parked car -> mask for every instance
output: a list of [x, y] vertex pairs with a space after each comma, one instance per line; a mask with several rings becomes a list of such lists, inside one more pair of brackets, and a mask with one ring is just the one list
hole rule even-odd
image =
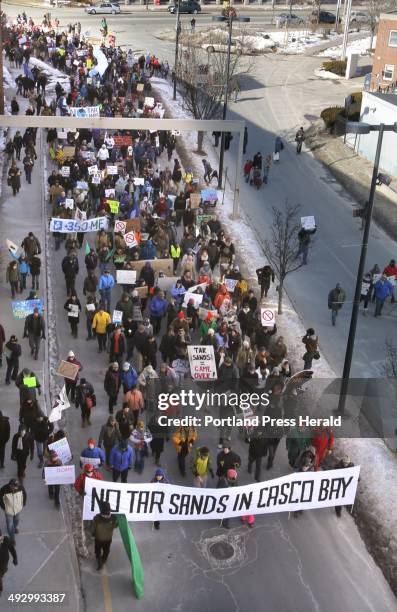
[[[225, 43], [219, 42], [221, 43], [205, 43], [200, 46], [209, 53], [218, 52], [222, 52], [227, 53], [228, 49], [228, 45], [226, 41]], [[243, 47], [240, 41], [231, 40], [231, 53], [234, 54], [241, 55], [243, 52]]]
[[363, 12], [357, 11], [352, 11], [350, 17], [350, 25], [354, 27], [363, 24], [369, 23], [370, 19], [368, 14]]
[[281, 13], [275, 17], [275, 21], [276, 27], [294, 26], [301, 25], [304, 23], [304, 19], [294, 14], [285, 13]]
[[[319, 12], [317, 11], [313, 11], [310, 16], [310, 22], [313, 23], [322, 23], [335, 24], [336, 20], [336, 16], [335, 14], [328, 11], [324, 11], [320, 10]], [[338, 22], [340, 23], [342, 18], [338, 18]]]
[[[195, 0], [181, 0], [180, 5], [180, 13], [196, 14], [201, 12], [201, 7], [200, 3]], [[177, 4], [168, 6], [168, 10], [171, 14], [175, 14], [177, 11]]]
[[107, 2], [97, 5], [91, 6], [85, 9], [87, 13], [92, 15], [99, 14], [119, 14], [121, 11], [119, 5], [114, 3]]

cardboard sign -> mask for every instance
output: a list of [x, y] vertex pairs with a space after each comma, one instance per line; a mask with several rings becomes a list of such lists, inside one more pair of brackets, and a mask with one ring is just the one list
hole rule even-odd
[[217, 380], [217, 371], [214, 350], [213, 346], [206, 346], [194, 345], [192, 346], [188, 346], [188, 352], [191, 375], [194, 380]]
[[[65, 158], [73, 158], [75, 154], [75, 147], [71, 146], [64, 146], [62, 152]], [[69, 176], [68, 174], [67, 176]]]
[[61, 173], [62, 177], [69, 177], [70, 175], [70, 167], [68, 166], [62, 166], [61, 169]]
[[26, 387], [31, 388], [36, 388], [37, 386], [37, 381], [35, 376], [32, 376], [28, 377], [24, 377], [23, 379], [23, 383]]
[[76, 479], [75, 472], [75, 465], [66, 466], [68, 465], [61, 465], [63, 466], [47, 467], [44, 468], [44, 476], [46, 485], [65, 484], [74, 484]]
[[67, 139], [67, 132], [63, 131], [57, 131], [57, 139], [59, 140], [63, 140]]
[[106, 168], [108, 176], [109, 175], [118, 175], [118, 167], [115, 165], [108, 165]]
[[93, 165], [89, 167], [88, 168], [88, 174], [91, 176], [98, 173], [99, 170], [97, 165]]
[[67, 464], [72, 458], [72, 453], [67, 439], [68, 438], [64, 437], [48, 445], [49, 450], [54, 450], [57, 454], [63, 465]]
[[115, 144], [115, 146], [120, 147], [127, 146], [132, 146], [132, 136], [130, 135], [117, 135], [113, 136], [113, 137]]
[[135, 219], [130, 219], [126, 221], [126, 232], [134, 231], [135, 232], [140, 232], [141, 230], [141, 223], [139, 218], [133, 218]]
[[117, 324], [121, 324], [122, 322], [123, 315], [123, 311], [115, 310], [113, 310], [112, 319], [112, 323]]
[[66, 198], [65, 201], [65, 208], [69, 209], [73, 209], [74, 205], [74, 199], [72, 198]]
[[170, 257], [166, 259], [144, 260], [133, 261], [132, 264], [133, 267], [137, 272], [138, 277], [141, 270], [144, 266], [147, 261], [149, 261], [153, 270], [156, 272], [163, 272], [167, 276], [174, 276], [173, 271], [173, 261]]
[[136, 234], [132, 231], [129, 232], [124, 234], [124, 239], [127, 247], [129, 248], [133, 248], [139, 245], [136, 239], [135, 235]]
[[140, 177], [134, 177], [133, 180], [134, 185], [144, 185], [145, 183], [145, 179]]
[[224, 280], [224, 284], [229, 293], [233, 293], [238, 282], [239, 281], [235, 279], [225, 278]]
[[314, 216], [304, 216], [306, 217], [301, 217], [301, 224], [302, 228], [307, 230], [311, 230], [316, 228], [316, 225]]
[[136, 271], [134, 270], [117, 270], [116, 273], [117, 283], [120, 284], [135, 284], [136, 280]]
[[190, 202], [191, 209], [195, 209], [199, 207], [201, 202], [201, 195], [198, 193], [191, 193], [189, 198]]
[[92, 312], [94, 312], [96, 309], [95, 303], [87, 303], [86, 306], [87, 311]]
[[197, 309], [202, 302], [204, 296], [202, 294], [192, 293], [188, 291], [184, 294], [183, 306], [187, 307], [189, 300], [193, 300], [194, 304], [194, 308]]
[[120, 205], [118, 201], [117, 200], [107, 199], [107, 204], [109, 205], [110, 211], [113, 214], [117, 214], [119, 211], [119, 207]]
[[142, 83], [138, 83], [137, 86], [137, 92], [143, 92], [144, 90], [144, 84]]
[[120, 233], [124, 235], [126, 231], [126, 223], [125, 221], [117, 220], [116, 219], [114, 227], [114, 231], [117, 233]]
[[75, 380], [78, 374], [80, 367], [76, 364], [74, 364], [64, 360], [61, 361], [56, 372], [56, 374], [63, 377], [73, 381]]
[[115, 189], [113, 188], [109, 189], [105, 189], [105, 197], [107, 198], [111, 198], [115, 197]]
[[272, 327], [275, 325], [276, 321], [276, 311], [272, 309], [266, 308], [261, 308], [261, 322], [262, 326], [267, 327]]

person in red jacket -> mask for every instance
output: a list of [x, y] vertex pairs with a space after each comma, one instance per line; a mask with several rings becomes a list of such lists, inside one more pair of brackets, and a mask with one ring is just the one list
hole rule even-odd
[[79, 368], [77, 375], [74, 380], [69, 378], [65, 377], [65, 383], [66, 393], [68, 397], [69, 397], [71, 401], [75, 402], [76, 387], [78, 383], [79, 373], [83, 368], [82, 364], [76, 359], [74, 352], [71, 349], [66, 360], [67, 362], [78, 366]]
[[[394, 259], [392, 259], [388, 265], [384, 268], [383, 273], [388, 279], [391, 277], [395, 277], [397, 281], [397, 269], [396, 264]], [[391, 296], [391, 303], [395, 302], [394, 294], [394, 290]]]
[[74, 486], [75, 490], [82, 496], [84, 495], [85, 481], [86, 478], [90, 478], [100, 480], [104, 480], [103, 475], [90, 464], [86, 464], [84, 467], [84, 471], [79, 475], [75, 481]]
[[310, 443], [316, 450], [315, 464], [315, 468], [317, 471], [320, 467], [322, 462], [326, 457], [332, 450], [334, 446], [334, 435], [331, 429], [323, 426], [315, 427], [314, 435], [310, 442]]

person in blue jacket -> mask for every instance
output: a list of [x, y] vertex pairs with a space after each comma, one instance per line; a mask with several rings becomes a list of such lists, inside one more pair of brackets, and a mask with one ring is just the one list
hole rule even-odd
[[174, 297], [179, 307], [180, 306], [181, 306], [184, 299], [184, 295], [186, 291], [182, 284], [182, 280], [178, 279], [174, 287], [172, 287], [171, 292], [172, 297]]
[[382, 311], [384, 303], [389, 296], [393, 296], [393, 288], [392, 284], [388, 281], [386, 276], [383, 274], [379, 280], [374, 284], [375, 310], [375, 317], [381, 316]]
[[19, 290], [21, 294], [24, 289], [26, 289], [26, 279], [28, 275], [29, 273], [30, 275], [30, 267], [25, 255], [21, 255], [18, 260], [19, 264], [20, 281], [20, 285]]
[[117, 482], [121, 475], [121, 482], [126, 484], [127, 480], [128, 470], [132, 468], [134, 463], [134, 454], [133, 449], [129, 446], [125, 440], [123, 440], [112, 448], [109, 458], [109, 464], [112, 469], [112, 476], [113, 482]]
[[121, 381], [123, 385], [123, 390], [124, 394], [133, 388], [135, 388], [137, 384], [138, 376], [137, 372], [130, 363], [126, 362], [123, 365], [121, 377]]
[[[105, 462], [105, 453], [101, 448], [96, 445], [96, 441], [92, 438], [90, 438], [87, 443], [87, 447], [82, 450], [80, 457], [80, 466], [83, 467], [83, 464], [88, 463], [93, 465], [97, 468]], [[89, 459], [89, 462], [84, 460]]]
[[155, 259], [157, 252], [156, 248], [151, 239], [149, 239], [145, 242], [144, 242], [141, 248], [141, 259], [148, 260], [150, 260]]
[[165, 299], [164, 292], [160, 290], [153, 298], [150, 303], [149, 310], [150, 316], [150, 320], [153, 326], [153, 331], [154, 335], [160, 334], [161, 325], [161, 321], [167, 311], [168, 303], [167, 299]]
[[100, 276], [99, 281], [98, 288], [101, 296], [101, 300], [104, 307], [104, 310], [110, 313], [111, 301], [111, 289], [114, 287], [115, 283], [114, 277], [111, 275], [108, 269], [105, 269], [103, 274]]

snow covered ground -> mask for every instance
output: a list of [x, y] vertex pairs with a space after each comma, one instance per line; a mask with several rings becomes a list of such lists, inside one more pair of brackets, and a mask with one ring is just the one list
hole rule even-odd
[[[370, 48], [371, 38], [369, 35], [368, 37], [353, 41], [347, 45], [347, 54], [356, 53], [363, 55], [369, 55], [370, 51], [369, 46]], [[317, 55], [320, 57], [339, 58], [341, 54], [342, 44], [337, 46], [328, 48]], [[374, 36], [372, 46], [373, 49], [376, 45], [376, 36]]]

